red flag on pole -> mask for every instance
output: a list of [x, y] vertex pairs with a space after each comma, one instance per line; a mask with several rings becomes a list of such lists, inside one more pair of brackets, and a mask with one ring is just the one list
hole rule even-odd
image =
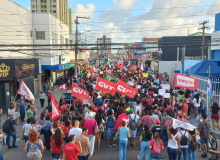
[[53, 121], [58, 118], [62, 116], [61, 115], [56, 102], [52, 93], [51, 94], [51, 99], [52, 113], [52, 121]]
[[89, 96], [89, 92], [88, 92], [84, 90], [78, 86], [76, 84], [72, 83], [72, 88], [71, 95], [73, 96], [87, 100], [90, 100]]
[[138, 88], [134, 88], [125, 83], [121, 80], [119, 80], [118, 84], [117, 82], [118, 85], [116, 91], [118, 93], [128, 96], [132, 98], [135, 96], [139, 89]]
[[108, 92], [112, 95], [114, 95], [115, 91], [117, 87], [117, 84], [115, 83], [113, 83], [109, 81], [102, 78], [98, 77], [95, 89], [98, 90]]
[[66, 83], [61, 85], [57, 88], [60, 89], [67, 90], [67, 84]]

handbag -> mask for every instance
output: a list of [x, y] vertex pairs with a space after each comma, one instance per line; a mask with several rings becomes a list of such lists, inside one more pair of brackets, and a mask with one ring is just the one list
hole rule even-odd
[[119, 128], [119, 134], [113, 138], [113, 142], [114, 144], [118, 144], [119, 142], [119, 138], [120, 130], [120, 126]]
[[96, 120], [94, 122], [93, 131], [93, 135], [97, 135], [98, 133], [97, 127], [95, 126]]

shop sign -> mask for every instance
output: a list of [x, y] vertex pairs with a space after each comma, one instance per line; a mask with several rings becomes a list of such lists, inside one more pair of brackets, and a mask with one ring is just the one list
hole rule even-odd
[[7, 77], [9, 75], [10, 67], [5, 65], [3, 62], [0, 67], [0, 77]]

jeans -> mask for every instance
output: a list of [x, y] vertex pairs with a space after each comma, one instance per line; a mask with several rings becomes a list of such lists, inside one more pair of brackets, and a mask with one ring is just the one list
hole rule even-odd
[[16, 135], [14, 131], [9, 131], [11, 132], [7, 133], [7, 137], [6, 141], [8, 145], [9, 148], [10, 146], [10, 136], [14, 137], [13, 138], [13, 141], [12, 146], [15, 146], [16, 139]]
[[51, 131], [49, 130], [44, 130], [45, 144], [47, 150], [50, 150], [50, 145]]
[[123, 140], [119, 139], [119, 160], [126, 160], [126, 152], [127, 140]]
[[54, 159], [56, 160], [57, 159], [58, 160], [60, 158], [60, 154], [56, 154], [52, 153]]
[[183, 151], [183, 159], [186, 160], [187, 160], [187, 156], [188, 148], [181, 148], [179, 147], [181, 151], [181, 153], [178, 153], [178, 160], [181, 160], [181, 155]]
[[25, 110], [20, 110], [20, 117], [22, 122], [24, 122], [25, 114]]
[[25, 144], [29, 138], [29, 136], [28, 135], [24, 135], [24, 136]]
[[41, 108], [42, 107], [44, 107], [44, 99], [40, 99]]
[[165, 129], [163, 129], [162, 136], [164, 143], [168, 143], [168, 137], [167, 130]]
[[191, 149], [189, 144], [188, 149], [188, 159], [191, 160], [191, 159], [195, 160], [195, 153], [196, 149]]
[[3, 157], [1, 145], [0, 146], [0, 160], [3, 160]]
[[95, 141], [95, 136], [93, 134], [91, 135], [86, 136], [89, 138], [90, 146], [90, 152], [92, 156], [93, 154]]
[[176, 160], [177, 155], [178, 153], [178, 149], [173, 149], [169, 147], [168, 146], [167, 150], [169, 158], [169, 160]]
[[141, 144], [141, 150], [140, 154], [139, 159], [142, 159], [142, 157], [144, 153], [145, 150], [146, 152], [146, 160], [149, 160], [150, 152], [150, 148], [149, 147], [150, 141], [142, 141]]
[[64, 136], [66, 137], [62, 139], [65, 141], [65, 143], [69, 143], [69, 141], [68, 136]]
[[78, 156], [78, 160], [88, 160], [89, 155], [85, 156]]
[[51, 100], [48, 100], [48, 106], [50, 106], [50, 104]]

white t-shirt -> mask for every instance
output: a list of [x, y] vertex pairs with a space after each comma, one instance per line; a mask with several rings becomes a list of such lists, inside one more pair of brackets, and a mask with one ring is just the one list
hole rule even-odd
[[[153, 119], [155, 123], [157, 119], [158, 119], [160, 118], [156, 115], [151, 115], [151, 116]], [[152, 129], [155, 125], [156, 127], [156, 124], [151, 123], [151, 124]]]
[[95, 117], [96, 113], [92, 111], [88, 111], [85, 115], [85, 120], [88, 120], [89, 118], [88, 116], [90, 112], [91, 113], [93, 114], [93, 120]]
[[200, 107], [200, 105], [201, 99], [199, 98], [198, 104], [196, 98], [194, 98], [193, 101], [195, 107]]
[[23, 127], [24, 131], [25, 129], [24, 135], [28, 136], [29, 130], [29, 126], [30, 128], [31, 124], [24, 124]]
[[[135, 112], [140, 116], [141, 116], [141, 106], [139, 105], [138, 107], [136, 104], [135, 108]], [[138, 112], [139, 110], [139, 114]]]
[[135, 115], [136, 115], [136, 119], [135, 120], [137, 123], [140, 117], [139, 116], [135, 114], [130, 114], [129, 119], [129, 121], [131, 117], [132, 121], [135, 117]]
[[15, 109], [10, 110], [10, 107], [8, 110], [8, 116], [10, 114], [14, 115], [13, 120], [15, 119]]
[[[188, 138], [186, 139], [189, 139], [189, 136], [188, 131], [183, 130], [183, 132], [182, 130], [176, 134], [180, 137], [180, 141], [183, 134], [184, 135]], [[181, 145], [178, 147], [183, 148], [188, 148], [188, 145], [182, 146]], [[181, 133], [180, 134], [180, 132], [181, 132]]]
[[71, 130], [69, 132], [69, 137], [71, 135], [75, 135], [75, 137], [76, 137], [82, 134], [82, 129], [80, 128], [71, 128]]

